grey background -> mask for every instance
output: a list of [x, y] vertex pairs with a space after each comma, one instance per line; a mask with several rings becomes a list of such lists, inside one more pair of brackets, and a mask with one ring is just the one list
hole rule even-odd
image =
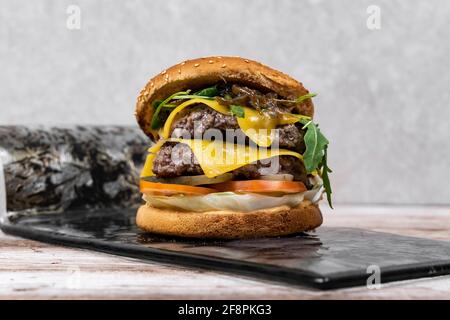
[[[353, 1], [347, 0], [323, 1], [267, 0], [237, 1], [192, 0], [122, 1], [0, 0], [0, 124], [114, 124], [135, 125], [133, 110], [136, 96], [149, 78], [165, 68], [188, 58], [209, 55], [238, 55], [257, 60], [288, 73], [303, 82], [311, 91], [320, 93], [315, 99], [317, 120], [332, 142], [329, 151], [335, 202], [345, 203], [450, 204], [450, 171], [448, 167], [450, 152], [450, 95], [450, 1]], [[381, 30], [370, 30], [366, 27], [367, 5], [376, 4], [381, 8]], [[81, 7], [81, 30], [66, 29], [67, 7], [70, 3]]]

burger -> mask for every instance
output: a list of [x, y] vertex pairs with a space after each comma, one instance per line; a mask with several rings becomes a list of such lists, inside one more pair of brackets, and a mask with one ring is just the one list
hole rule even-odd
[[282, 236], [315, 229], [321, 225], [323, 220], [318, 204], [325, 192], [331, 207], [331, 189], [328, 175], [330, 171], [327, 162], [327, 149], [329, 142], [312, 119], [314, 110], [312, 99], [315, 95], [307, 90], [301, 83], [287, 75], [255, 61], [238, 57], [214, 56], [185, 61], [166, 69], [150, 80], [138, 96], [135, 116], [140, 127], [153, 143], [149, 149], [140, 179], [140, 188], [145, 202], [138, 210], [136, 220], [138, 227], [147, 232], [180, 237], [230, 239]]

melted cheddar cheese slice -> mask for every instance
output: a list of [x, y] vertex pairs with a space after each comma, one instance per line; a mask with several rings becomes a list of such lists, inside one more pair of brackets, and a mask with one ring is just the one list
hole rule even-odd
[[145, 163], [140, 175], [140, 177], [153, 176], [154, 176], [153, 170], [152, 172], [154, 158], [155, 158], [157, 153], [165, 142], [167, 141], [163, 139], [161, 139], [155, 144], [150, 148], [148, 150], [149, 154], [147, 155]]
[[302, 117], [309, 118], [305, 116], [290, 114], [281, 114], [279, 117], [275, 118], [251, 108], [243, 107], [244, 113], [244, 118], [237, 117], [237, 121], [241, 129], [249, 139], [256, 143], [258, 146], [265, 147], [271, 146], [276, 137], [276, 127], [280, 125], [291, 124], [298, 122]]

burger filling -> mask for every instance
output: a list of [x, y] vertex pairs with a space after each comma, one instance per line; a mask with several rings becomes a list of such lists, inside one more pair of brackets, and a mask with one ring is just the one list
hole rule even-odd
[[[178, 143], [168, 142], [161, 147], [153, 161], [153, 172], [157, 177], [170, 178], [182, 176], [199, 175], [204, 175], [203, 170], [189, 146], [182, 143]], [[311, 186], [307, 173], [302, 161], [297, 158], [290, 156], [279, 156], [279, 165], [274, 167], [273, 175], [278, 174], [291, 175], [291, 180], [302, 181], [307, 187]], [[233, 180], [247, 180], [264, 178], [264, 171], [269, 168], [270, 164], [259, 161], [243, 166], [231, 171]], [[175, 157], [183, 161], [173, 161]]]
[[272, 92], [266, 92], [236, 84], [221, 84], [195, 91], [177, 92], [164, 100], [154, 102], [151, 130], [157, 142], [150, 150], [141, 175], [141, 189], [148, 204], [157, 207], [170, 207], [191, 211], [226, 210], [252, 211], [281, 205], [296, 206], [306, 198], [312, 201], [318, 201], [324, 189], [331, 206], [331, 189], [328, 177], [327, 154], [328, 141], [310, 117], [301, 113], [308, 109], [308, 100], [315, 95], [309, 94], [299, 97], [283, 98]]

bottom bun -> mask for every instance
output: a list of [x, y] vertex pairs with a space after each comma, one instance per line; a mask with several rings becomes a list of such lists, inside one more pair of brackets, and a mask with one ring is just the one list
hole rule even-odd
[[271, 237], [291, 234], [314, 229], [320, 226], [323, 221], [322, 215], [317, 205], [312, 204], [310, 201], [304, 201], [296, 207], [292, 208], [284, 206], [250, 212], [219, 211], [197, 212], [188, 212], [157, 208], [146, 205], [141, 206], [138, 210], [136, 220], [138, 227], [148, 232], [173, 236], [200, 238], [232, 239], [243, 238]]

